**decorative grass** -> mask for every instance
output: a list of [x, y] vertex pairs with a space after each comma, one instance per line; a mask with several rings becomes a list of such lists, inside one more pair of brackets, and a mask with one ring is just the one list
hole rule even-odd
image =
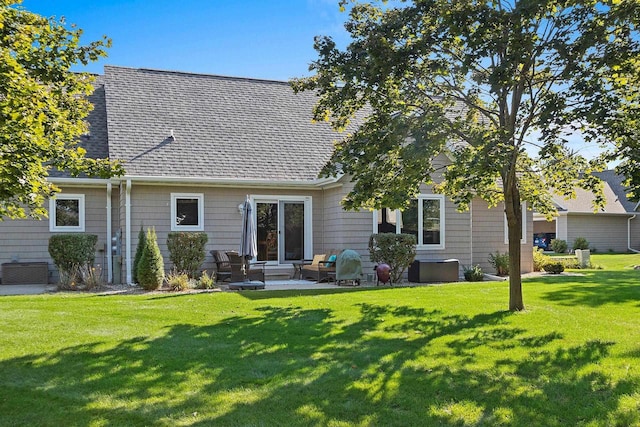
[[594, 261], [606, 269], [578, 271], [585, 276], [555, 275], [524, 280], [525, 313], [507, 312], [508, 282], [461, 283], [429, 287], [296, 291], [113, 296], [62, 294], [0, 298], [0, 425], [75, 426], [197, 425], [244, 426], [269, 425], [308, 426], [429, 426], [434, 425], [485, 426], [575, 426], [640, 425], [640, 271], [627, 268], [640, 263], [640, 255], [593, 255]]

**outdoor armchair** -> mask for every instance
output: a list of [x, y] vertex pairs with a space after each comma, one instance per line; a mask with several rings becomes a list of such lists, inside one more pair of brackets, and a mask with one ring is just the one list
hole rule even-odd
[[230, 282], [255, 281], [253, 280], [261, 281], [264, 285], [265, 281], [265, 268], [266, 262], [250, 262], [242, 257], [237, 252], [226, 252], [230, 262], [231, 272]]
[[337, 252], [333, 251], [327, 254], [320, 254], [314, 255], [312, 263], [301, 267], [301, 275], [304, 280], [308, 278], [320, 282], [326, 280], [335, 280], [336, 264]]
[[222, 282], [231, 279], [232, 272], [229, 258], [226, 252], [217, 250], [213, 250], [209, 252], [213, 255], [216, 266], [216, 280]]

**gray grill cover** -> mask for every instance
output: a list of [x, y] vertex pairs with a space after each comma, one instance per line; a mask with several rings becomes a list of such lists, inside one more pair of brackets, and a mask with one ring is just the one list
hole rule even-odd
[[336, 280], [360, 280], [362, 276], [362, 272], [361, 257], [356, 251], [347, 249], [337, 256], [336, 263]]

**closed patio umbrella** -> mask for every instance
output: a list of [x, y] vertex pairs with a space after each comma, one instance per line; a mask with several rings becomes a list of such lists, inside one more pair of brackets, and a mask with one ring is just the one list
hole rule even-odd
[[242, 209], [243, 222], [242, 227], [242, 232], [239, 255], [245, 260], [254, 259], [257, 255], [257, 233], [252, 214], [253, 208], [249, 196], [247, 196]]

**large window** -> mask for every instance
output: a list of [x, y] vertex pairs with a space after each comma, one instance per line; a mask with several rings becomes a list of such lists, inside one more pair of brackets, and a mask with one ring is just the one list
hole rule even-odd
[[412, 200], [408, 208], [402, 211], [385, 208], [375, 213], [375, 221], [374, 232], [381, 233], [396, 233], [411, 234], [416, 236], [417, 245], [421, 249], [443, 249], [445, 232], [444, 221], [444, 196], [438, 195], [421, 195], [416, 199]]
[[49, 209], [50, 227], [50, 231], [55, 232], [85, 232], [85, 196], [81, 194], [59, 194], [50, 200]]
[[171, 231], [204, 231], [204, 198], [203, 194], [182, 193], [171, 193], [171, 216], [172, 220], [171, 227]]

